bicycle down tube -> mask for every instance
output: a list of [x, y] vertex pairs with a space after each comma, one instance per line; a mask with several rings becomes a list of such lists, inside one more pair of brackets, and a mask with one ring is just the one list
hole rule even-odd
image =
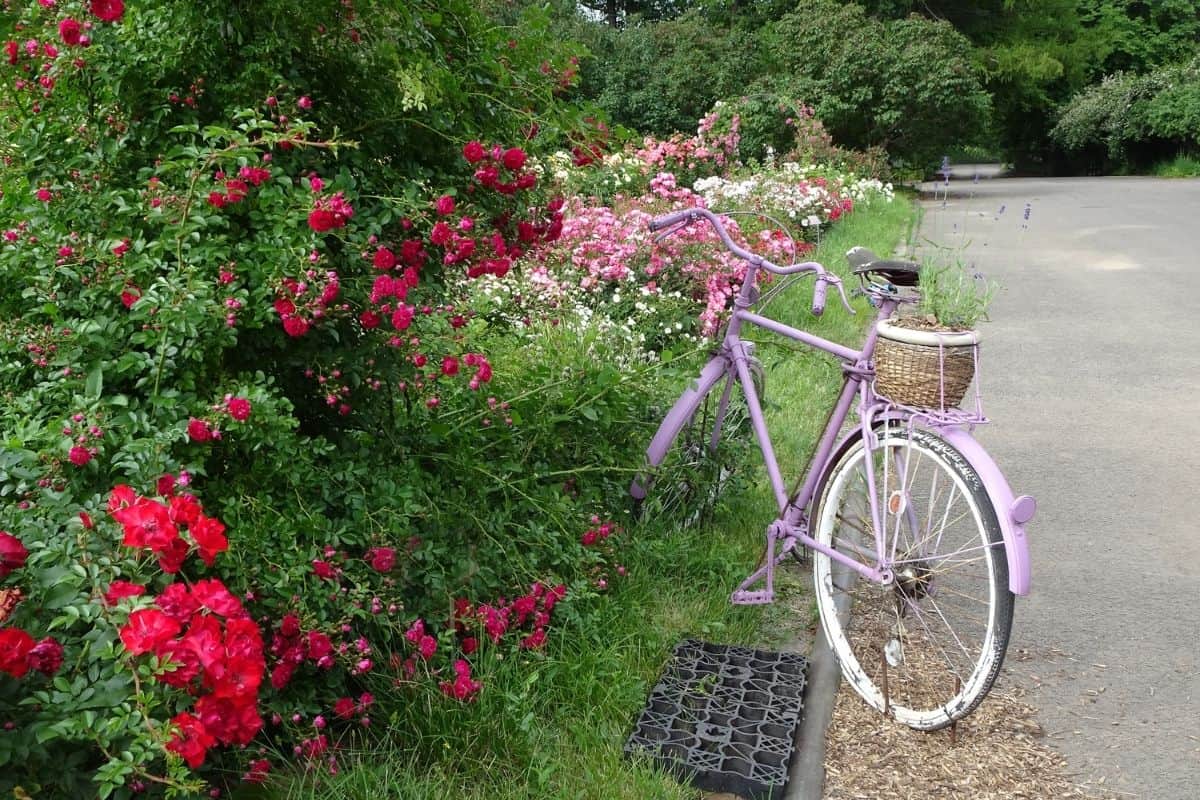
[[[888, 571], [869, 566], [813, 539], [807, 528], [804, 512], [813, 497], [822, 474], [817, 465], [826, 465], [837, 443], [839, 433], [857, 396], [863, 393], [864, 379], [870, 375], [868, 364], [875, 342], [876, 334], [873, 327], [861, 352], [738, 308], [733, 314], [723, 349], [732, 355], [739, 380], [746, 396], [749, 412], [779, 510], [776, 523], [784, 526], [771, 538], [793, 539], [808, 548], [821, 553], [875, 582], [886, 580]], [[748, 377], [740, 332], [741, 322], [749, 323], [839, 357], [846, 375], [839, 397], [811, 461], [811, 466], [798, 493], [789, 497], [773, 448], [753, 383]], [[743, 582], [735, 596], [744, 598], [742, 602], [758, 602], [769, 598], [771, 580], [766, 593], [747, 592], [748, 588], [774, 570], [774, 554], [770, 553], [764, 564]], [[882, 528], [877, 504], [870, 509], [875, 523], [877, 564], [884, 561]], [[891, 314], [897, 304], [886, 300], [879, 309], [881, 319]], [[873, 469], [867, 469], [867, 481], [873, 485]]]

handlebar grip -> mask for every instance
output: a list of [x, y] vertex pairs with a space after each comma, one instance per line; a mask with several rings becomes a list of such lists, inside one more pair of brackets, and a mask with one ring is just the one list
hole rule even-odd
[[820, 316], [823, 312], [825, 307], [827, 290], [828, 285], [825, 279], [819, 277], [814, 287], [812, 303], [812, 313], [816, 316]]
[[651, 221], [648, 225], [650, 232], [656, 232], [690, 218], [693, 214], [691, 209], [671, 213], [657, 218]]

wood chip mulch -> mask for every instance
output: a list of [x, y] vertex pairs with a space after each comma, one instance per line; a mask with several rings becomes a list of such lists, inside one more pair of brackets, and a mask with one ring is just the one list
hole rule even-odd
[[928, 733], [916, 732], [880, 715], [844, 685], [838, 695], [826, 740], [825, 797], [829, 800], [877, 800], [881, 798], [971, 798], [975, 800], [1040, 800], [1045, 797], [1066, 800], [1093, 800], [1098, 797], [1072, 781], [1064, 758], [1041, 741], [1044, 733], [1036, 718], [1036, 710], [1003, 690], [994, 690], [981, 706], [957, 725], [956, 739], [952, 744], [950, 730]]

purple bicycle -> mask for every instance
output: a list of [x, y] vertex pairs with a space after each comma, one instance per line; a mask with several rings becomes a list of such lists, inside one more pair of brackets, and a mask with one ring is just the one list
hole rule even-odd
[[[714, 453], [728, 419], [736, 385], [762, 456], [780, 513], [767, 529], [763, 563], [731, 594], [733, 604], [763, 604], [774, 600], [774, 570], [787, 555], [812, 550], [816, 599], [825, 634], [847, 681], [872, 707], [917, 730], [938, 730], [967, 715], [978, 706], [997, 678], [1008, 644], [1015, 596], [1030, 592], [1030, 564], [1024, 528], [1037, 508], [1032, 496], [1015, 497], [999, 468], [969, 432], [985, 420], [976, 392], [976, 411], [908, 407], [875, 393], [873, 358], [878, 334], [874, 325], [857, 351], [751, 312], [759, 297], [756, 281], [759, 269], [779, 275], [812, 273], [816, 276], [812, 313], [823, 313], [828, 286], [834, 286], [847, 310], [853, 314], [840, 279], [815, 261], [779, 267], [733, 243], [717, 215], [705, 209], [688, 209], [657, 218], [649, 227], [665, 236], [699, 219], [712, 224], [726, 247], [749, 265], [718, 351], [666, 415], [647, 449], [647, 467], [629, 489], [640, 503], [683, 431], [700, 428], [706, 450]], [[793, 493], [787, 492], [764, 420], [759, 393], [759, 370], [750, 344], [738, 336], [747, 323], [833, 355], [842, 362], [844, 384], [805, 476]], [[918, 296], [918, 271], [915, 263], [880, 259], [860, 247], [847, 255], [881, 321]]]

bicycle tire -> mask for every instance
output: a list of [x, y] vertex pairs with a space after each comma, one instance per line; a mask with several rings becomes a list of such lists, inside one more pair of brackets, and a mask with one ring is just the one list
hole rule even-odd
[[[634, 483], [635, 511], [639, 515], [646, 512], [643, 498], [636, 497], [639, 493], [650, 501], [656, 517], [674, 518], [685, 526], [704, 523], [716, 509], [723, 489], [738, 465], [740, 449], [752, 440], [753, 434], [745, 398], [735, 379], [730, 383], [730, 373], [726, 373], [696, 398], [691, 409], [659, 463], [647, 461]], [[765, 392], [765, 372], [760, 362], [752, 357], [748, 366], [761, 403]], [[730, 395], [723, 418], [720, 413], [721, 399], [727, 390]], [[714, 446], [714, 428], [721, 427]]]
[[[827, 640], [839, 660], [844, 678], [868, 704], [914, 729], [930, 731], [943, 728], [972, 712], [989, 692], [1001, 670], [1011, 630], [1014, 596], [1008, 588], [1008, 568], [997, 514], [977, 472], [964, 456], [933, 432], [901, 426], [880, 428], [872, 462], [885, 532], [885, 563], [896, 575], [888, 586], [873, 582], [814, 550], [813, 576], [818, 607]], [[827, 477], [813, 516], [816, 541], [871, 567], [877, 562], [873, 524], [867, 503], [865, 449], [861, 440], [845, 449]], [[843, 599], [850, 605], [844, 624], [837, 607]]]

